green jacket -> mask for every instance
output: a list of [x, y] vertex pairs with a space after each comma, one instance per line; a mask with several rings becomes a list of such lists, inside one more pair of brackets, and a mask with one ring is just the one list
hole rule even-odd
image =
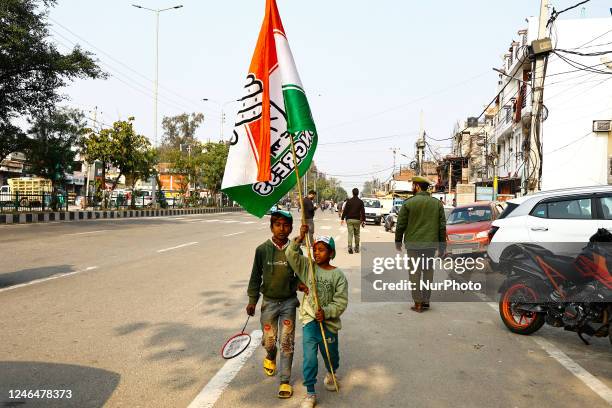
[[[319, 300], [319, 304], [325, 315], [325, 325], [331, 332], [336, 333], [341, 329], [341, 323], [340, 316], [346, 310], [348, 303], [348, 282], [342, 270], [338, 268], [331, 270], [324, 270], [315, 265], [315, 270], [317, 286], [317, 292]], [[309, 273], [309, 265], [308, 258], [300, 254], [300, 246], [296, 241], [292, 241], [286, 251], [287, 259], [289, 263], [302, 282], [306, 283], [310, 290], [310, 292], [300, 310], [299, 316], [303, 326], [314, 320], [316, 311], [313, 293]]]
[[407, 249], [428, 248], [438, 248], [445, 245], [446, 241], [446, 219], [442, 203], [425, 192], [419, 192], [404, 203], [399, 213], [396, 225], [395, 242], [404, 242]]
[[256, 248], [249, 285], [247, 292], [250, 304], [257, 304], [260, 294], [263, 294], [265, 299], [278, 300], [284, 300], [297, 295], [296, 291], [299, 280], [288, 263], [284, 250], [278, 249], [271, 240], [268, 240]]

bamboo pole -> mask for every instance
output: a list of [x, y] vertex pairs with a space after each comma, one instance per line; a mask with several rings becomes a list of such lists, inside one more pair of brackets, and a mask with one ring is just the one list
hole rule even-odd
[[[309, 267], [309, 272], [311, 283], [313, 296], [315, 303], [316, 311], [320, 308], [316, 282], [316, 278], [311, 251], [311, 244], [309, 234], [305, 236], [306, 242], [306, 248]], [[290, 140], [295, 172], [297, 180], [297, 185], [298, 197], [301, 210], [301, 215], [302, 225], [306, 225], [306, 219], [304, 210], [303, 195], [301, 189], [301, 185], [294, 139], [294, 135], [290, 133]], [[339, 390], [337, 382], [330, 355], [325, 333], [323, 322], [319, 322], [319, 324], [326, 354], [327, 359], [334, 383], [335, 388], [337, 393]]]

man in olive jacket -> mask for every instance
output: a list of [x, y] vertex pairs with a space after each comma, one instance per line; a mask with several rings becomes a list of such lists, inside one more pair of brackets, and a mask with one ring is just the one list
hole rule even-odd
[[[406, 248], [408, 256], [426, 259], [434, 257], [436, 249], [443, 255], [446, 248], [446, 219], [442, 203], [430, 195], [427, 191], [432, 182], [426, 178], [421, 176], [415, 176], [412, 180], [415, 195], [406, 201], [402, 207], [398, 216], [396, 227], [395, 242], [397, 250], [401, 251], [403, 242]], [[413, 286], [412, 295], [415, 304], [411, 309], [419, 313], [428, 308], [431, 294], [431, 290], [421, 287], [421, 282], [433, 282], [433, 262], [429, 262], [429, 265], [421, 263], [417, 269], [410, 272], [410, 280]]]

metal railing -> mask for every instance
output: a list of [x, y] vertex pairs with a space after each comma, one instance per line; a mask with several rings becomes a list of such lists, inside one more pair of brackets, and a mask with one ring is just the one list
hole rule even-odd
[[[131, 196], [123, 194], [102, 194], [72, 197], [67, 194], [55, 194], [50, 193], [36, 194], [20, 194], [0, 193], [0, 212], [51, 211], [88, 210], [98, 210], [102, 209], [115, 210], [153, 208], [152, 195], [138, 195], [132, 200]], [[174, 209], [204, 207], [213, 207], [234, 206], [234, 202], [224, 195], [220, 197], [198, 197], [194, 195], [190, 197], [176, 196], [168, 197], [159, 193], [155, 207], [163, 209]]]
[[0, 212], [38, 211], [67, 211], [69, 203], [68, 202], [68, 194], [62, 194], [44, 193], [40, 194], [0, 193]]

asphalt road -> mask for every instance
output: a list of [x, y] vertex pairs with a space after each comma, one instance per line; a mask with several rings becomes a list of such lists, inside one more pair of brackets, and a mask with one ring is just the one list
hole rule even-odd
[[[179, 217], [0, 226], [0, 322], [0, 403], [5, 406], [144, 407], [187, 407], [224, 365], [218, 351], [226, 339], [240, 329], [245, 320], [246, 288], [255, 247], [269, 237], [269, 218], [258, 219], [245, 214], [210, 214]], [[602, 397], [612, 389], [612, 348], [607, 339], [593, 339], [593, 345], [585, 347], [575, 334], [545, 327], [529, 338], [507, 332], [492, 304], [485, 302], [439, 302], [421, 316], [409, 311], [409, 303], [370, 303], [361, 301], [359, 256], [346, 254], [346, 232], [334, 214], [317, 214], [317, 231], [337, 237], [339, 254], [334, 263], [345, 271], [350, 283], [350, 301], [340, 336], [342, 391], [337, 395], [321, 390], [319, 406], [382, 407], [537, 407], [610, 406]], [[264, 377], [261, 367], [264, 352], [259, 346], [219, 397], [215, 407], [297, 406], [305, 391], [301, 383], [301, 333], [298, 329], [294, 374], [295, 397], [284, 402], [276, 398], [277, 379]], [[42, 389], [70, 390], [73, 398], [19, 400], [10, 398], [10, 390]], [[368, 226], [361, 234], [366, 242], [392, 242], [392, 236], [380, 227]], [[573, 372], [550, 355], [549, 350], [558, 350], [581, 369]], [[590, 388], [592, 377], [600, 382], [599, 395]], [[251, 319], [247, 331], [259, 329], [257, 319]]]

